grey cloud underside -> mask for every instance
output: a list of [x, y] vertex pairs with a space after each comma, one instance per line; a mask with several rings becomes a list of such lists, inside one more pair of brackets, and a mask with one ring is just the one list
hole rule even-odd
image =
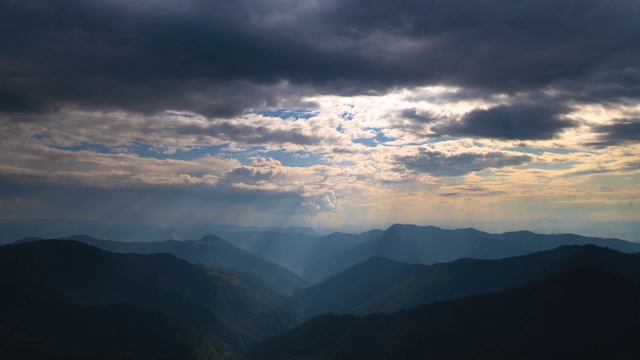
[[499, 168], [511, 166], [516, 166], [525, 164], [533, 160], [531, 156], [525, 155], [511, 155], [500, 152], [478, 153], [469, 153], [448, 154], [438, 151], [432, 151], [421, 149], [418, 154], [414, 155], [396, 157], [396, 161], [400, 162], [409, 169], [417, 172], [430, 174], [434, 176], [460, 176], [490, 168]]
[[[634, 0], [596, 1], [516, 1], [502, 0], [480, 1], [306, 1], [274, 0], [265, 2], [188, 0], [179, 2], [36, 0], [13, 1], [1, 0], [0, 13], [0, 110], [11, 112], [41, 112], [69, 106], [103, 109], [116, 108], [148, 113], [170, 109], [191, 111], [214, 117], [229, 117], [254, 107], [272, 106], [282, 98], [302, 93], [369, 93], [399, 86], [446, 84], [479, 89], [486, 93], [540, 90], [552, 86], [567, 90], [565, 96], [583, 99], [625, 97], [638, 99], [638, 84], [629, 83], [629, 76], [637, 79], [640, 60], [640, 3]], [[284, 80], [293, 87], [277, 87]]]
[[432, 123], [438, 120], [438, 118], [432, 114], [428, 113], [422, 113], [418, 112], [418, 110], [414, 108], [408, 109], [403, 109], [400, 113], [402, 117], [413, 121], [417, 123], [426, 123], [424, 124]]
[[481, 138], [490, 138], [506, 140], [535, 140], [550, 139], [565, 129], [577, 125], [574, 121], [563, 119], [561, 115], [568, 110], [564, 106], [545, 103], [520, 105], [499, 106], [485, 110], [480, 109], [472, 111], [464, 115], [460, 121], [453, 120], [447, 123], [437, 125], [431, 128], [436, 134], [441, 135]]
[[619, 119], [612, 124], [596, 126], [592, 129], [597, 133], [599, 133], [598, 140], [587, 144], [598, 147], [604, 147], [640, 143], [640, 119]]
[[217, 139], [228, 140], [245, 144], [281, 144], [285, 143], [303, 145], [318, 145], [322, 143], [324, 139], [320, 136], [305, 134], [295, 129], [272, 129], [268, 127], [226, 123], [217, 123], [205, 127], [195, 126], [183, 126], [176, 129], [178, 134], [183, 135], [209, 136]]

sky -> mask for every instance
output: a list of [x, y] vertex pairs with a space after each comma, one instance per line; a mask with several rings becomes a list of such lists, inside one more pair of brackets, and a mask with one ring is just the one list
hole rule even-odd
[[512, 221], [526, 228], [529, 221], [640, 221], [640, 2], [636, 0], [397, 0], [213, 0], [0, 0], [0, 219], [71, 219], [160, 226], [187, 226], [210, 223], [268, 226], [378, 227], [394, 223], [436, 224], [448, 221], [462, 223]]

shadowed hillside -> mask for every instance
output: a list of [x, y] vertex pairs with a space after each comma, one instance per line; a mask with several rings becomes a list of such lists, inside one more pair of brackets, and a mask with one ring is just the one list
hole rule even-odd
[[[197, 266], [168, 254], [139, 255], [110, 253], [75, 241], [48, 240], [0, 247], [0, 282], [7, 291], [3, 291], [2, 327], [14, 337], [34, 336], [38, 343], [52, 343], [75, 352], [97, 352], [107, 349], [129, 355], [153, 358], [166, 351], [159, 350], [165, 345], [178, 352], [168, 358], [194, 358], [188, 353], [215, 354], [221, 357], [242, 353], [260, 340], [290, 328], [296, 320], [281, 297], [251, 278], [225, 269]], [[151, 345], [159, 341], [158, 347]]]
[[[640, 349], [640, 309], [637, 305], [640, 300], [640, 286], [637, 282], [605, 271], [581, 268], [570, 270], [544, 280], [510, 291], [471, 297], [453, 301], [441, 302], [391, 314], [379, 314], [360, 318], [350, 315], [321, 315], [286, 333], [261, 343], [247, 355], [244, 359], [427, 359], [508, 358], [518, 359], [567, 358], [605, 358], [634, 359]], [[313, 339], [324, 338], [322, 347], [314, 346]]]

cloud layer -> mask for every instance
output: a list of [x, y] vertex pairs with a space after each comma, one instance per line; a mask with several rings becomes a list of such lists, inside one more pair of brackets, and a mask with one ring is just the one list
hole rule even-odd
[[0, 217], [89, 216], [103, 218], [134, 210], [145, 214], [143, 221], [169, 221], [172, 206], [187, 219], [339, 225], [347, 223], [426, 222], [430, 219], [531, 218], [566, 216], [594, 219], [639, 219], [638, 206], [631, 206], [639, 196], [637, 156], [640, 144], [640, 2], [633, 0], [594, 1], [508, 0], [349, 1], [283, 0], [252, 1], [86, 0], [0, 0], [0, 182]]

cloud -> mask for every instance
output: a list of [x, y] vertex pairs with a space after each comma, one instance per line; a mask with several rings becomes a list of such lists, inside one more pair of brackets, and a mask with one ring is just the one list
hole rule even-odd
[[[256, 219], [266, 219], [273, 213], [322, 217], [372, 219], [411, 217], [415, 210], [394, 211], [399, 194], [413, 199], [416, 193], [454, 198], [513, 198], [525, 192], [546, 194], [549, 204], [558, 198], [553, 188], [576, 186], [594, 190], [598, 183], [586, 184], [593, 175], [628, 176], [638, 169], [637, 154], [640, 89], [640, 7], [635, 0], [596, 1], [514, 0], [336, 1], [297, 0], [233, 1], [187, 0], [86, 0], [0, 0], [0, 177], [13, 184], [1, 204], [27, 204], [39, 214], [113, 214], [135, 218], [135, 210], [167, 220], [174, 213], [240, 220], [245, 211]], [[616, 193], [631, 192], [636, 183], [615, 178]], [[487, 178], [473, 172], [506, 168]], [[434, 208], [422, 214], [460, 216]], [[460, 176], [445, 188], [440, 177]], [[161, 209], [170, 202], [180, 209]]]
[[418, 155], [398, 156], [396, 160], [411, 170], [422, 173], [426, 173], [436, 176], [460, 176], [490, 168], [498, 168], [521, 165], [533, 160], [532, 156], [524, 155], [514, 155], [496, 151], [487, 153], [463, 152], [450, 154], [439, 151], [432, 151], [424, 149], [420, 149]]
[[611, 124], [595, 126], [591, 129], [598, 134], [598, 140], [587, 144], [592, 146], [599, 147], [618, 146], [628, 144], [635, 144], [640, 143], [640, 119], [618, 119]]
[[17, 1], [1, 0], [0, 21], [3, 25], [0, 61], [3, 74], [0, 81], [0, 109], [7, 112], [45, 112], [66, 107], [72, 107], [153, 113], [170, 109], [184, 110], [212, 117], [231, 117], [251, 108], [268, 106], [304, 94], [380, 94], [392, 88], [428, 85], [449, 85], [477, 89], [486, 94], [538, 90], [554, 87], [568, 90], [577, 97], [591, 97], [604, 87], [614, 94], [637, 98], [637, 87], [627, 80], [630, 71], [636, 73], [640, 55], [631, 49], [637, 49], [638, 28], [635, 21], [640, 14], [637, 4], [632, 0], [564, 2], [545, 0], [514, 3], [506, 0], [441, 2], [437, 1], [306, 1], [272, 0], [267, 2], [186, 0], [178, 2], [160, 1], [48, 1], [46, 5], [34, 0]]
[[426, 123], [426, 124], [434, 122], [438, 120], [438, 118], [432, 114], [428, 113], [420, 112], [414, 108], [408, 108], [410, 109], [405, 109], [400, 112], [401, 116], [419, 123]]
[[462, 137], [483, 138], [506, 140], [542, 140], [551, 139], [565, 129], [576, 126], [576, 122], [560, 117], [567, 108], [557, 105], [540, 103], [542, 104], [508, 105], [497, 106], [486, 110], [474, 110], [466, 114], [458, 121], [451, 121], [447, 123], [435, 125], [430, 129], [440, 135], [446, 135]]
[[305, 148], [329, 145], [335, 146], [348, 142], [348, 137], [327, 125], [325, 119], [283, 119], [275, 117], [267, 117], [257, 114], [246, 114], [239, 118], [227, 120], [219, 119], [211, 120], [194, 114], [169, 111], [151, 116], [121, 112], [96, 112], [66, 110], [45, 116], [37, 117], [35, 121], [32, 116], [0, 116], [0, 131], [13, 139], [20, 138], [24, 141], [39, 140], [42, 144], [57, 147], [67, 147], [93, 145], [105, 146], [115, 152], [119, 152], [142, 145], [151, 147], [158, 151], [166, 151], [187, 150], [203, 146], [213, 146], [227, 144], [242, 146], [250, 146], [259, 145], [292, 149]]
[[319, 136], [311, 134], [305, 134], [301, 129], [297, 129], [292, 127], [283, 129], [275, 129], [264, 126], [259, 126], [249, 125], [227, 122], [220, 122], [205, 126], [191, 125], [177, 127], [176, 132], [180, 135], [187, 135], [208, 136], [225, 141], [231, 141], [240, 143], [253, 145], [258, 144], [286, 144], [309, 145], [320, 145], [325, 139]]

